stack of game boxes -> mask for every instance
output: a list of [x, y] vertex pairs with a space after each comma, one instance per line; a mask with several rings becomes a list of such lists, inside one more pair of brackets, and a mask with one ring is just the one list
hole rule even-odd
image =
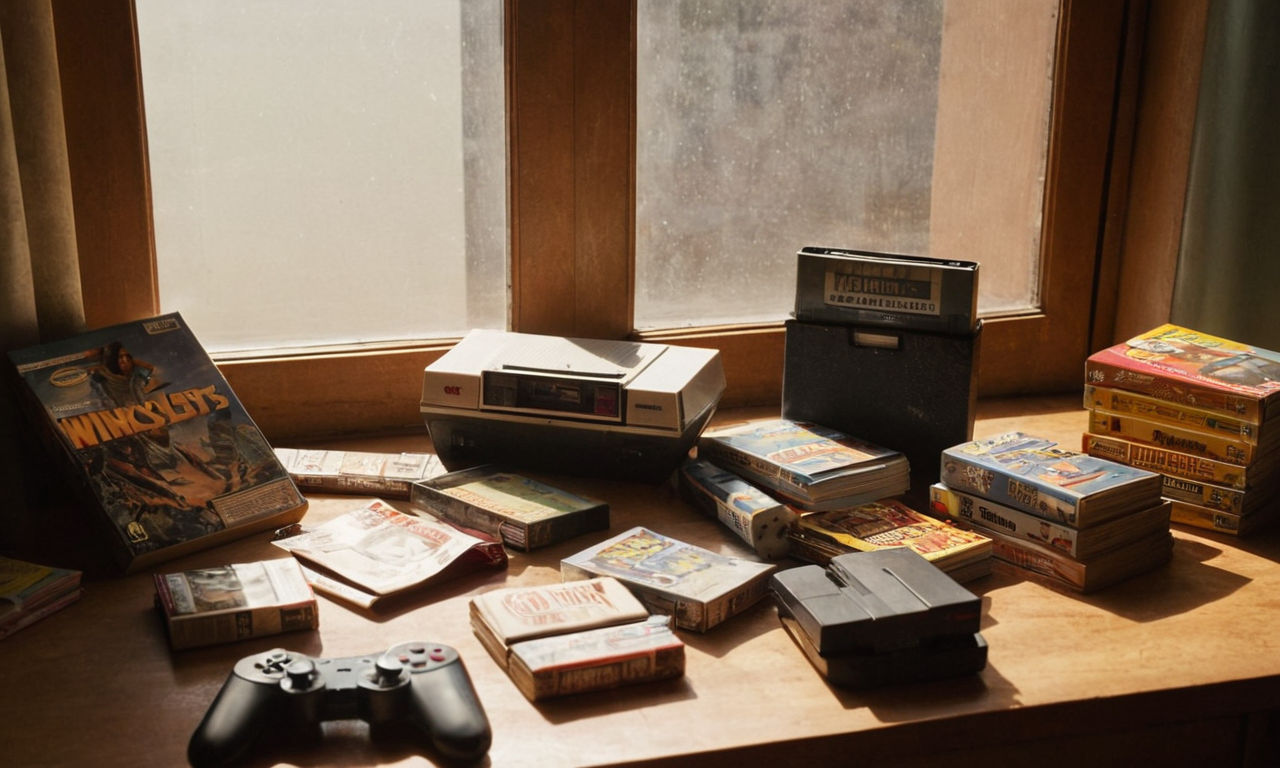
[[[821, 565], [842, 553], [898, 548], [913, 550], [960, 582], [989, 574], [991, 566], [991, 543], [988, 538], [924, 515], [899, 500], [909, 487], [909, 463], [903, 454], [820, 425], [783, 419], [771, 419], [711, 430], [700, 436], [697, 460], [686, 463], [680, 478], [686, 496], [705, 508], [714, 504], [717, 516], [766, 557], [787, 555]], [[760, 496], [776, 500], [772, 506]]]
[[1056, 442], [1016, 431], [995, 437], [961, 444], [942, 451], [940, 481], [930, 486], [931, 507], [937, 513], [992, 538], [994, 557], [1035, 581], [1077, 592], [1090, 592], [1150, 570], [1168, 561], [1171, 555], [1170, 505], [1161, 498], [1161, 479], [1159, 474], [1059, 447]]
[[1251, 533], [1280, 515], [1280, 354], [1168, 324], [1091, 355], [1086, 363], [1085, 406], [1089, 411], [1089, 427], [1082, 440], [1086, 453], [1161, 473], [1164, 497], [1172, 502], [1172, 522], [1238, 535]]

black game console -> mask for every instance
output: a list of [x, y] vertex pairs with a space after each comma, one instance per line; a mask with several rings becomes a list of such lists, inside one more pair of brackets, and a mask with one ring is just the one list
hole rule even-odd
[[851, 651], [882, 651], [919, 645], [921, 638], [949, 635], [968, 635], [980, 631], [981, 600], [911, 549], [899, 548], [837, 555], [825, 569], [816, 565], [798, 566], [772, 575], [769, 588], [777, 603], [791, 614], [823, 653]]
[[912, 255], [809, 246], [801, 249], [797, 255], [795, 319], [807, 322], [908, 329], [967, 336], [976, 329], [977, 317], [979, 263]]
[[786, 322], [782, 402], [783, 418], [820, 424], [905, 453], [911, 467], [910, 488], [903, 500], [918, 510], [928, 509], [928, 487], [937, 480], [940, 451], [971, 439], [975, 412], [981, 325], [977, 312], [979, 263], [974, 262], [826, 247], [805, 247], [798, 253], [795, 318]]
[[928, 509], [928, 487], [938, 479], [941, 451], [971, 439], [975, 415], [981, 322], [972, 334], [956, 335], [900, 328], [889, 329], [787, 320], [785, 330], [782, 417], [821, 424], [905, 453], [912, 473], [906, 501], [917, 510]]
[[986, 665], [987, 646], [979, 631], [981, 619], [981, 600], [912, 550], [901, 548], [838, 555], [827, 568], [809, 564], [773, 574], [768, 585], [784, 626], [816, 669], [833, 684], [851, 687], [868, 687], [892, 683], [935, 679], [977, 671]]
[[486, 754], [491, 742], [490, 725], [459, 656], [453, 648], [434, 643], [410, 642], [394, 646], [382, 654], [323, 660], [280, 648], [240, 659], [189, 741], [188, 760], [197, 768], [230, 764], [242, 758], [268, 732], [291, 727], [313, 727], [330, 720], [363, 719], [373, 728], [398, 723], [414, 724], [433, 744], [441, 756], [454, 761], [474, 761]]

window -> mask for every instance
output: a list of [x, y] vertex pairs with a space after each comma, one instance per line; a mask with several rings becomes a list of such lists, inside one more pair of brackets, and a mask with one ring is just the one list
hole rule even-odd
[[[506, 1], [504, 10], [511, 272], [511, 326], [521, 331], [611, 337], [633, 334], [636, 222], [636, 18], [632, 4]], [[1058, 24], [1041, 235], [1040, 307], [986, 323], [980, 387], [987, 393], [1074, 387], [1088, 344], [1089, 305], [1107, 200], [1108, 154], [1125, 33], [1125, 6], [1100, 1], [1064, 3]], [[146, 209], [147, 191], [131, 0], [105, 0], [90, 11], [55, 9], [63, 68], [79, 232], [90, 322], [103, 323], [146, 311], [147, 296], [121, 303], [117, 291], [126, 280], [150, 287], [151, 229]], [[255, 360], [227, 360], [222, 368], [273, 440], [296, 434], [418, 425], [417, 401], [421, 367], [439, 352], [439, 346], [424, 345]], [[730, 382], [724, 405], [778, 403], [782, 334], [776, 321], [756, 324], [643, 332], [637, 337], [721, 348]], [[91, 180], [112, 179], [110, 204]], [[94, 212], [94, 199], [114, 215]]]
[[182, 310], [210, 353], [456, 337], [471, 327], [502, 327], [506, 322], [505, 153], [502, 100], [501, 11], [500, 2], [385, 0], [370, 3], [136, 0], [161, 311]]
[[981, 261], [980, 308], [984, 314], [1028, 312], [1039, 307], [1039, 245], [1051, 78], [1058, 8], [1056, 0], [887, 3], [852, 0], [797, 5], [787, 0], [697, 1], [638, 4], [637, 104], [636, 327], [641, 329], [780, 320], [794, 305], [795, 251], [808, 244]]

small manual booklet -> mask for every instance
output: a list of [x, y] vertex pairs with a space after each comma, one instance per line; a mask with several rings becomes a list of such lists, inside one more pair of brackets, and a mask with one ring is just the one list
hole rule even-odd
[[615, 578], [607, 577], [561, 583], [493, 590], [473, 598], [470, 604], [471, 623], [476, 636], [527, 698], [535, 700], [675, 677], [684, 672], [684, 643], [672, 632], [669, 616], [651, 616], [642, 603]]
[[157, 608], [164, 617], [171, 647], [176, 650], [212, 645], [318, 627], [318, 614], [315, 596], [296, 560], [287, 557], [266, 561], [235, 564], [154, 575]]
[[524, 551], [550, 545], [587, 532], [608, 529], [610, 520], [608, 504], [600, 500], [577, 495], [534, 479], [489, 465], [485, 465], [445, 474], [413, 484], [410, 499], [412, 504], [452, 523], [485, 532], [500, 538], [507, 546]]
[[671, 615], [678, 628], [704, 632], [748, 608], [765, 595], [769, 575], [776, 569], [775, 565], [721, 554], [657, 533], [644, 527], [635, 527], [560, 561], [562, 576], [567, 580], [612, 576], [624, 583], [652, 613]]
[[303, 561], [303, 571], [309, 583], [317, 590], [368, 609], [382, 599], [483, 568], [505, 569], [508, 560], [501, 542], [480, 532], [464, 530], [426, 514], [412, 515], [401, 512], [383, 500], [376, 499], [312, 529], [292, 526], [279, 532], [273, 543]]
[[29, 625], [58, 611], [79, 599], [82, 594], [81, 579], [83, 574], [77, 570], [43, 565], [6, 557], [0, 556], [0, 638], [6, 637]]

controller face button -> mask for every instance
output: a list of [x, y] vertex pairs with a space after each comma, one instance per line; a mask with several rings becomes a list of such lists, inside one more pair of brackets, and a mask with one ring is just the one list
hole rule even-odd
[[304, 690], [308, 689], [317, 675], [316, 666], [310, 659], [299, 659], [288, 666], [285, 671], [290, 686], [295, 689]]
[[446, 654], [443, 649], [435, 648], [430, 652], [429, 657], [434, 661], [441, 662], [446, 659]]

